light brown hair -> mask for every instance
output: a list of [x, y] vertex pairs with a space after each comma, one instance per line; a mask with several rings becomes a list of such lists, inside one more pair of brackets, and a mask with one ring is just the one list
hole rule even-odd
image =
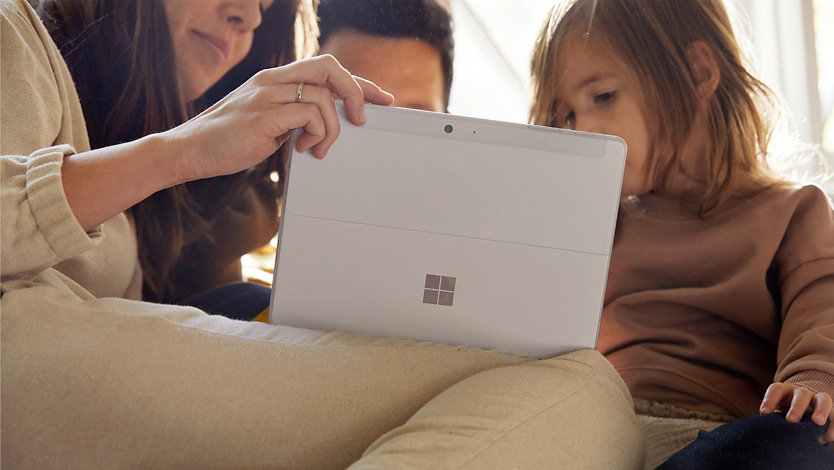
[[[745, 59], [735, 37], [727, 11], [720, 0], [686, 0], [668, 1], [646, 0], [571, 0], [556, 6], [551, 10], [536, 43], [532, 60], [533, 101], [529, 117], [531, 123], [550, 126], [555, 124], [554, 89], [559, 78], [558, 59], [560, 52], [576, 35], [600, 41], [636, 80], [642, 90], [644, 111], [655, 145], [664, 142], [679, 150], [688, 138], [700, 106], [691, 65], [687, 59], [687, 48], [697, 41], [706, 43], [716, 60], [720, 75], [719, 85], [706, 104], [708, 141], [705, 154], [707, 174], [703, 192], [694, 196], [702, 215], [708, 214], [728, 198], [750, 194], [779, 181], [768, 168], [766, 157], [774, 123], [775, 103], [771, 90], [748, 71]], [[661, 160], [653, 153], [649, 165], [655, 191], [661, 194], [675, 195], [667, 185], [669, 173], [682, 167], [677, 153]]]

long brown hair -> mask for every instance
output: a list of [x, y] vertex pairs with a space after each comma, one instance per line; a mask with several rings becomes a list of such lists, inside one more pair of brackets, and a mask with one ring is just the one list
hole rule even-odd
[[[97, 148], [130, 141], [175, 127], [231, 91], [260, 69], [290, 63], [302, 55], [308, 55], [316, 48], [314, 0], [277, 0], [264, 12], [262, 23], [255, 31], [252, 48], [247, 57], [199, 99], [184, 106], [176, 80], [173, 48], [162, 1], [62, 0], [30, 0], [58, 46], [70, 70], [80, 97], [92, 147]], [[132, 207], [145, 283], [144, 294], [147, 300], [163, 301], [172, 298], [174, 287], [168, 277], [184, 246], [201, 237], [205, 237], [213, 214], [236, 196], [253, 180], [261, 180], [274, 171], [281, 171], [280, 159], [271, 157], [255, 168], [237, 174], [186, 183], [159, 192]], [[276, 199], [280, 194], [280, 187], [273, 186]]]
[[[692, 0], [670, 1], [642, 0], [572, 0], [556, 6], [551, 10], [535, 46], [531, 70], [534, 97], [529, 122], [542, 125], [554, 125], [554, 90], [559, 74], [557, 59], [562, 47], [579, 32], [581, 37], [598, 39], [636, 79], [642, 90], [649, 128], [656, 143], [667, 142], [678, 150], [689, 137], [699, 106], [692, 68], [686, 54], [687, 48], [698, 40], [705, 43], [711, 50], [719, 68], [720, 82], [707, 104], [707, 123], [709, 139], [706, 154], [707, 176], [702, 194], [695, 195], [701, 215], [708, 214], [728, 198], [752, 193], [778, 181], [767, 165], [768, 145], [773, 131], [776, 102], [771, 90], [749, 72], [744, 56], [736, 40], [727, 11], [720, 0]], [[667, 185], [669, 174], [681, 166], [677, 152], [668, 159], [652, 155], [650, 164], [655, 191], [674, 195]]]

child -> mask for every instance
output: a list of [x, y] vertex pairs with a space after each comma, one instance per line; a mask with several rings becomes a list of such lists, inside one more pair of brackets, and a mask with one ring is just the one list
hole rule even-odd
[[670, 467], [696, 468], [696, 463], [734, 469], [739, 458], [748, 469], [791, 463], [797, 468], [834, 468], [834, 454], [816, 441], [834, 442], [832, 399], [834, 392], [834, 214], [827, 196], [815, 186], [793, 186], [768, 170], [766, 160], [771, 133], [770, 90], [746, 70], [725, 9], [721, 1], [579, 0], [552, 11], [537, 42], [532, 63], [534, 94], [531, 123], [622, 136], [628, 145], [621, 204], [598, 347], [613, 364], [630, 388], [647, 434], [647, 467], [654, 467], [696, 438], [700, 429], [710, 431], [725, 422], [732, 422], [701, 438], [667, 462]]

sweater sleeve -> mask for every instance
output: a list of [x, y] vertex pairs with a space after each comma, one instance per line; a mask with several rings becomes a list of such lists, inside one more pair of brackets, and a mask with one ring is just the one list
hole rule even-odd
[[101, 230], [85, 232], [75, 218], [64, 195], [60, 169], [64, 156], [74, 152], [70, 146], [57, 146], [39, 150], [28, 156], [17, 156], [3, 155], [0, 159], [2, 175], [2, 191], [0, 201], [2, 224], [0, 254], [2, 258], [0, 269], [3, 281], [18, 277], [30, 277], [45, 269], [97, 246], [103, 237]]
[[10, 1], [3, 0], [0, 13], [0, 53], [3, 62], [0, 71], [0, 154], [5, 155], [28, 155], [37, 150], [61, 144], [71, 145], [78, 153], [90, 150], [90, 146], [82, 109], [71, 75], [59, 51], [32, 8], [24, 0]]
[[834, 396], [834, 212], [826, 195], [816, 187], [806, 187], [799, 191], [799, 200], [776, 259], [778, 268], [782, 310], [782, 324], [777, 353], [777, 369], [774, 380], [802, 385], [816, 392], [826, 392]]
[[0, 231], [0, 277], [4, 281], [14, 278], [31, 276], [44, 269], [98, 246], [104, 236], [99, 228], [86, 234], [71, 211], [64, 194], [61, 173], [63, 158], [75, 152], [90, 150], [82, 113], [70, 74], [57, 49], [35, 13], [27, 3], [19, 1], [3, 1], [0, 11], [0, 53], [2, 57], [0, 100], [0, 200], [2, 227]]

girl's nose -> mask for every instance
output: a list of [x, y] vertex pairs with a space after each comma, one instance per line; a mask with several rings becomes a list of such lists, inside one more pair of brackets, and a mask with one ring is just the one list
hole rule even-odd
[[575, 130], [586, 132], [595, 133], [602, 133], [601, 126], [599, 121], [587, 116], [584, 116], [580, 119], [577, 115], [575, 123]]
[[226, 22], [230, 24], [235, 28], [242, 31], [249, 31], [253, 30], [259, 26], [262, 19], [261, 15], [260, 2], [257, 0], [247, 0], [245, 1], [230, 1], [223, 4], [221, 14]]

